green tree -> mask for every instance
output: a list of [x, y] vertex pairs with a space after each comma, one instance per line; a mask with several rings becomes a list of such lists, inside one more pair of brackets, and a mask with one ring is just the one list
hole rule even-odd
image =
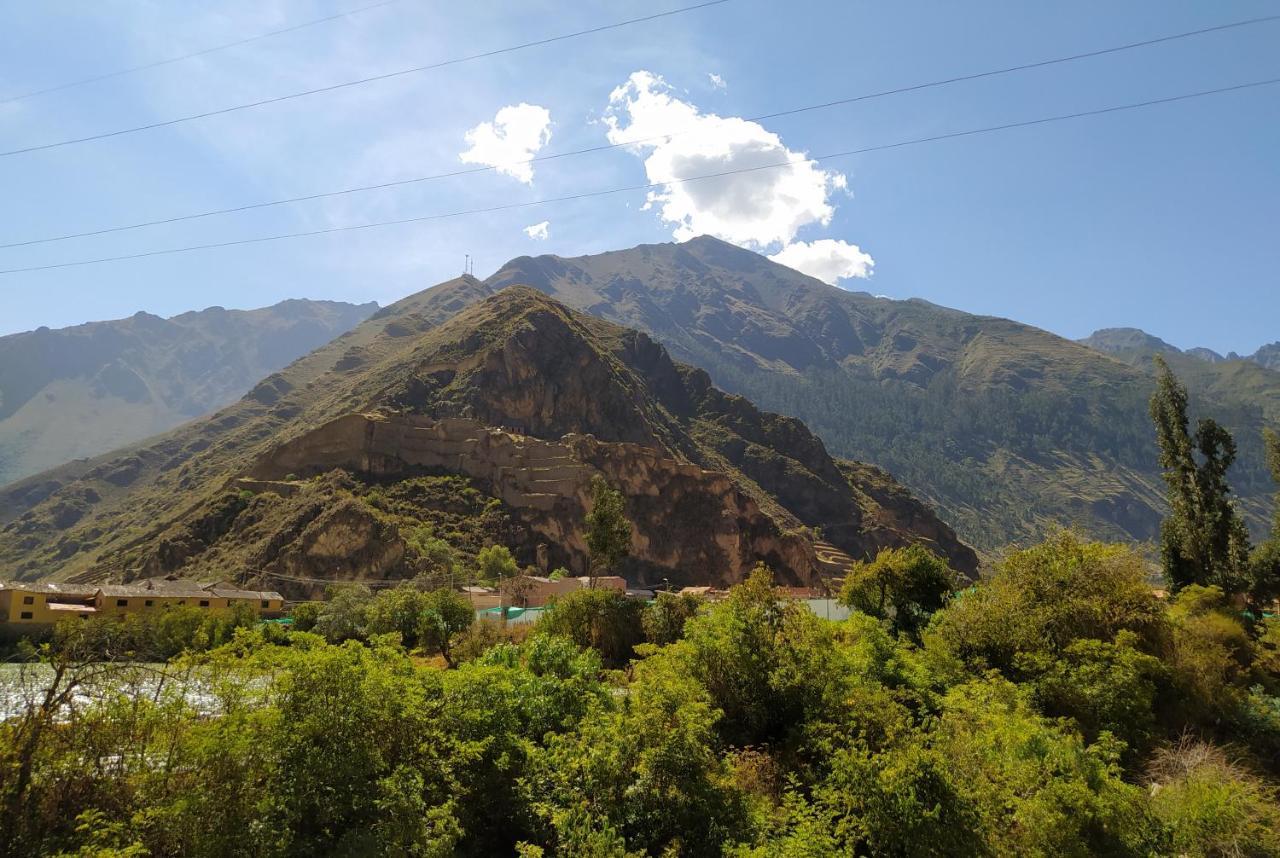
[[1250, 606], [1256, 616], [1261, 616], [1263, 610], [1280, 597], [1280, 434], [1268, 429], [1263, 431], [1268, 465], [1277, 489], [1274, 504], [1272, 531], [1268, 539], [1256, 548], [1250, 560], [1250, 573], [1249, 592]]
[[582, 589], [569, 592], [554, 599], [548, 609], [538, 621], [538, 631], [569, 638], [580, 647], [596, 649], [607, 664], [621, 666], [631, 659], [635, 645], [645, 640], [641, 617], [644, 607], [640, 602], [627, 598], [624, 593], [611, 589]]
[[599, 573], [611, 571], [630, 552], [631, 526], [625, 515], [624, 499], [621, 493], [609, 486], [602, 476], [596, 475], [592, 480], [592, 507], [587, 516], [587, 542], [590, 553], [592, 588]]
[[1069, 531], [1062, 531], [1038, 545], [1010, 553], [997, 564], [989, 580], [958, 594], [947, 608], [937, 614], [930, 628], [953, 653], [975, 667], [995, 667], [1011, 677], [1020, 676], [1014, 665], [1020, 655], [1041, 652], [1055, 655], [1063, 652], [1076, 640], [1089, 639], [1113, 642], [1121, 630], [1133, 631], [1138, 649], [1147, 652], [1159, 652], [1167, 633], [1167, 620], [1147, 578], [1147, 560], [1133, 548], [1084, 541]]
[[365, 634], [372, 635], [398, 633], [405, 648], [418, 646], [421, 627], [421, 616], [427, 605], [427, 595], [413, 585], [404, 584], [399, 587], [384, 589], [374, 594], [365, 607]]
[[653, 602], [644, 608], [642, 622], [646, 639], [651, 643], [661, 645], [672, 644], [683, 636], [686, 621], [697, 615], [707, 600], [691, 593], [678, 594], [660, 591]]
[[311, 601], [301, 603], [295, 606], [290, 613], [293, 623], [292, 628], [296, 631], [311, 631], [315, 626], [323, 606], [322, 602]]
[[1201, 418], [1193, 435], [1189, 433], [1187, 390], [1160, 356], [1156, 356], [1157, 383], [1150, 404], [1171, 512], [1161, 525], [1161, 553], [1166, 576], [1175, 590], [1190, 584], [1215, 585], [1230, 595], [1247, 589], [1249, 576], [1249, 543], [1247, 529], [1231, 498], [1227, 474], [1236, 457], [1236, 445], [1230, 433], [1211, 418]]
[[352, 639], [361, 640], [367, 636], [367, 609], [373, 595], [368, 587], [362, 584], [338, 584], [329, 586], [326, 592], [326, 599], [317, 616], [314, 630], [332, 644]]
[[477, 577], [479, 581], [492, 585], [515, 577], [520, 570], [510, 550], [505, 545], [493, 545], [480, 550], [477, 554], [476, 561]]
[[450, 667], [454, 666], [452, 646], [457, 637], [471, 627], [475, 619], [475, 612], [469, 601], [457, 592], [449, 589], [440, 589], [425, 595], [418, 620], [421, 639], [425, 645], [438, 651]]
[[954, 590], [957, 576], [941, 557], [918, 543], [904, 548], [889, 548], [881, 550], [872, 562], [855, 564], [847, 573], [840, 597], [841, 603], [881, 620], [888, 621], [892, 629], [918, 641], [920, 631], [935, 612], [943, 607]]

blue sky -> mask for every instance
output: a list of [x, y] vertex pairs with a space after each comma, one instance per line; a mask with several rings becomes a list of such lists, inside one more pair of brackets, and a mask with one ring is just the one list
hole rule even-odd
[[[702, 165], [821, 154], [1280, 76], [1280, 21], [1115, 55], [762, 122], [763, 128], [734, 119], [1274, 13], [1268, 2], [893, 3], [733, 0], [717, 7], [429, 72], [147, 132], [0, 159], [0, 243], [465, 168], [461, 155], [509, 168], [358, 195], [40, 246], [0, 250], [1, 269], [498, 205], [647, 182]], [[458, 273], [468, 252], [482, 277], [517, 254], [585, 254], [705, 231], [811, 266], [842, 286], [1018, 319], [1075, 338], [1105, 326], [1140, 326], [1178, 345], [1248, 352], [1280, 337], [1280, 85], [1119, 114], [872, 153], [754, 178], [672, 188], [648, 205], [642, 192], [359, 232], [0, 277], [0, 333], [150, 312], [166, 315], [204, 306], [254, 307], [293, 297], [389, 302]], [[343, 19], [132, 75], [0, 105], [0, 150], [121, 128], [514, 44], [680, 6], [681, 1], [570, 3], [501, 0], [467, 4], [402, 0]], [[301, 0], [241, 0], [212, 4], [106, 0], [98, 2], [11, 4], [0, 32], [0, 98], [249, 36], [364, 4]], [[511, 152], [551, 154], [669, 130], [669, 122], [688, 132], [661, 146], [623, 148], [512, 168]]]

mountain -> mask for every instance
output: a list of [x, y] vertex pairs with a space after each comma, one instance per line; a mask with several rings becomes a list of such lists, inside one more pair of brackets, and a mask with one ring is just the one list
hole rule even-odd
[[432, 541], [441, 538], [466, 560], [487, 543], [511, 545], [521, 563], [586, 571], [584, 520], [595, 474], [622, 490], [635, 534], [625, 573], [630, 580], [725, 584], [739, 580], [763, 560], [791, 583], [812, 583], [885, 546], [923, 541], [945, 554], [959, 571], [974, 575], [978, 559], [936, 516], [879, 469], [833, 458], [801, 421], [766, 412], [713, 386], [705, 372], [676, 362], [648, 335], [574, 311], [529, 287], [495, 288], [465, 276], [392, 304], [337, 339], [260, 382], [237, 403], [142, 444], [38, 475], [0, 491], [0, 563], [20, 576], [84, 581], [159, 575], [234, 577], [241, 583], [259, 582], [299, 597], [315, 593], [326, 581], [404, 579], [433, 568]]
[[1134, 354], [1139, 354], [1148, 356], [1156, 354], [1181, 353], [1181, 350], [1159, 338], [1139, 329], [1123, 327], [1101, 329], [1078, 342], [1093, 349], [1107, 354], [1124, 356]]
[[[881, 466], [931, 502], [970, 544], [988, 550], [1037, 538], [1055, 524], [1074, 525], [1099, 538], [1148, 540], [1156, 536], [1165, 505], [1146, 404], [1152, 388], [1148, 370], [1030, 326], [1000, 318], [972, 315], [918, 300], [899, 301], [838, 289], [729, 244], [704, 236], [681, 244], [661, 244], [577, 258], [523, 257], [513, 260], [485, 282], [491, 289], [524, 282], [578, 309], [651, 334], [678, 359], [706, 369], [716, 384], [768, 408], [803, 419], [836, 454]], [[1250, 524], [1262, 529], [1269, 516], [1271, 490], [1258, 437], [1264, 421], [1280, 421], [1279, 378], [1259, 368], [1253, 375], [1235, 370], [1190, 378], [1195, 406], [1221, 416], [1237, 433], [1242, 459], [1234, 475]], [[1152, 350], [1143, 333], [1107, 336], [1111, 343], [1139, 336], [1135, 347]]]
[[1195, 347], [1183, 350], [1139, 329], [1131, 328], [1113, 328], [1099, 330], [1079, 342], [1097, 350], [1120, 357], [1131, 362], [1135, 360], [1146, 360], [1155, 353], [1180, 354], [1210, 363], [1248, 361], [1270, 370], [1280, 371], [1280, 342], [1264, 345], [1251, 355], [1243, 357], [1234, 352], [1224, 355], [1204, 347]]
[[1248, 359], [1270, 370], [1280, 371], [1280, 341], [1263, 346]]
[[0, 485], [80, 457], [92, 456], [158, 433], [235, 401], [260, 379], [353, 327], [377, 309], [374, 303], [359, 305], [328, 301], [288, 300], [267, 308], [244, 311], [214, 307], [165, 319], [141, 312], [129, 318], [53, 330], [45, 328], [0, 338]]

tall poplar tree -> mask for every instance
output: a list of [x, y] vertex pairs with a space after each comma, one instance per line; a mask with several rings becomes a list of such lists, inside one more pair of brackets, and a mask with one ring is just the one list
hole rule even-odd
[[1165, 575], [1175, 590], [1191, 584], [1215, 585], [1231, 595], [1250, 589], [1249, 540], [1247, 530], [1231, 498], [1227, 474], [1238, 452], [1233, 438], [1225, 428], [1210, 418], [1199, 419], [1194, 434], [1189, 432], [1187, 391], [1162, 356], [1156, 356], [1157, 384], [1149, 405], [1160, 451], [1160, 462], [1168, 489], [1170, 513], [1161, 525], [1161, 552]]
[[1267, 461], [1277, 488], [1274, 504], [1274, 516], [1270, 538], [1256, 549], [1251, 560], [1250, 602], [1259, 610], [1273, 603], [1280, 595], [1280, 435], [1268, 428], [1264, 433]]

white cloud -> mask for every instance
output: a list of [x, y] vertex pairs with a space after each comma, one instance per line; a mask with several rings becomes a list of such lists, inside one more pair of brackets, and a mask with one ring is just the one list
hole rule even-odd
[[872, 274], [875, 263], [873, 258], [858, 247], [841, 240], [821, 239], [810, 242], [798, 242], [790, 243], [777, 253], [769, 256], [772, 261], [802, 272], [835, 286], [838, 280], [849, 278], [869, 278]]
[[502, 107], [496, 114], [493, 122], [483, 122], [466, 132], [465, 140], [471, 147], [458, 155], [463, 162], [489, 166], [526, 184], [531, 184], [534, 172], [532, 164], [526, 163], [551, 140], [551, 124], [550, 111], [540, 106], [521, 103]]
[[713, 89], [723, 89], [727, 88], [727, 84], [725, 80], [721, 75], [714, 73], [708, 73], [708, 77]]
[[755, 247], [791, 243], [801, 226], [829, 223], [835, 208], [827, 201], [832, 191], [847, 187], [843, 174], [821, 170], [802, 153], [788, 149], [777, 135], [754, 121], [701, 113], [696, 106], [674, 96], [661, 76], [639, 70], [612, 92], [605, 116], [610, 143], [636, 142], [628, 148], [643, 158], [650, 183], [778, 164], [786, 166], [676, 184], [667, 184], [649, 194], [646, 207], [656, 207], [662, 220], [675, 225], [674, 237], [681, 241], [704, 233], [735, 243]]
[[546, 241], [549, 237], [549, 221], [544, 221], [525, 227], [523, 230], [528, 237], [535, 240], [541, 240]]

